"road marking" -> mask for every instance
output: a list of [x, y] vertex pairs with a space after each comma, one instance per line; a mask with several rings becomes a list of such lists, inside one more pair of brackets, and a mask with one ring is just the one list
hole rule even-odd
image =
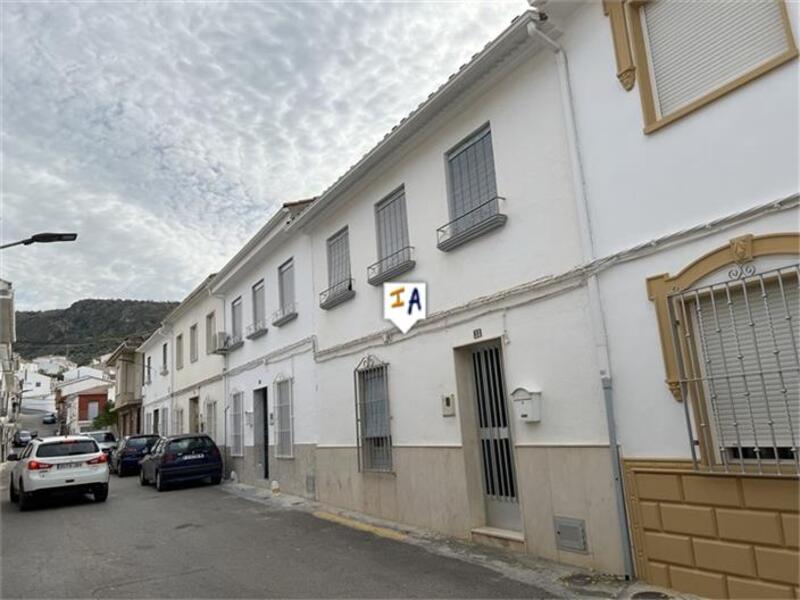
[[397, 541], [402, 541], [406, 539], [406, 535], [394, 530], [382, 527], [372, 525], [331, 513], [322, 511], [312, 513], [315, 517], [342, 525], [348, 527]]

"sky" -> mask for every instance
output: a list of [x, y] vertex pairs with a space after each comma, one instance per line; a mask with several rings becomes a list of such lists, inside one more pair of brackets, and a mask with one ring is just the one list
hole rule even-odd
[[180, 300], [208, 274], [218, 269], [261, 227], [281, 202], [314, 196], [325, 190], [394, 126], [527, 7], [525, 0], [394, 2], [5, 2], [0, 5], [2, 28], [0, 40], [1, 120], [0, 236], [4, 244], [43, 231], [77, 231], [78, 242], [14, 247], [0, 252], [0, 277], [14, 282], [17, 310], [62, 308], [81, 298], [118, 298], [148, 300]]

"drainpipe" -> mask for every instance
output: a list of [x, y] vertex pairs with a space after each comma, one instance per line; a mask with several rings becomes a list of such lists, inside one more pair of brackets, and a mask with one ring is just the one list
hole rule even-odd
[[[620, 453], [614, 411], [613, 390], [608, 343], [605, 320], [597, 273], [590, 273], [587, 279], [587, 289], [593, 335], [598, 361], [606, 417], [615, 493], [615, 502], [619, 521], [624, 567], [626, 578], [633, 578], [633, 559], [625, 506]], [[528, 34], [543, 41], [555, 55], [560, 81], [562, 105], [571, 160], [580, 238], [584, 262], [589, 263], [595, 259], [595, 251], [579, 140], [575, 119], [574, 101], [570, 81], [568, 60], [564, 48], [540, 29], [539, 25], [547, 20], [547, 15], [538, 9], [545, 3], [541, 0], [531, 1], [535, 20], [527, 25]]]

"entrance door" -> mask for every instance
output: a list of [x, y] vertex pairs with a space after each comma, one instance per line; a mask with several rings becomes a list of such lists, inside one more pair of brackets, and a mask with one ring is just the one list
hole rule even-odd
[[260, 455], [262, 459], [264, 478], [269, 480], [269, 438], [268, 434], [269, 428], [269, 415], [267, 401], [267, 387], [254, 390], [254, 410], [257, 424], [257, 430], [256, 441], [261, 447]]
[[189, 429], [190, 433], [200, 433], [200, 422], [199, 399], [198, 397], [189, 398]]
[[478, 430], [487, 519], [487, 524], [494, 527], [512, 530], [521, 531], [521, 522], [518, 498], [517, 481], [514, 462], [512, 437], [505, 388], [501, 351], [498, 344], [479, 346], [472, 350], [472, 361]]
[[156, 434], [160, 434], [159, 419], [159, 410], [157, 409], [153, 411], [153, 428], [152, 433]]

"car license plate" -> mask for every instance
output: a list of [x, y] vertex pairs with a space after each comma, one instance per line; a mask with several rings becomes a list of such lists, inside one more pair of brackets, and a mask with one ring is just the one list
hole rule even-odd
[[204, 458], [204, 454], [190, 454], [192, 455], [187, 455], [183, 457], [185, 461], [186, 460], [202, 459]]
[[82, 466], [82, 462], [72, 462], [68, 463], [62, 463], [57, 465], [58, 470], [64, 469], [77, 468]]

